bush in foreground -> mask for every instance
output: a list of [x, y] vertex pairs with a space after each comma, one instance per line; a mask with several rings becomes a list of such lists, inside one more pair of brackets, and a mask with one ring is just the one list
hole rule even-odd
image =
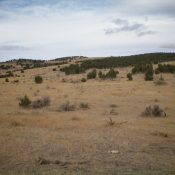
[[146, 108], [142, 113], [142, 116], [146, 116], [149, 117], [147, 116], [159, 117], [164, 116], [165, 118], [166, 114], [165, 111], [160, 108], [159, 105], [157, 105], [151, 106], [151, 105], [147, 107]]
[[75, 105], [74, 104], [70, 104], [70, 102], [68, 101], [64, 103], [60, 106], [59, 111], [63, 111], [67, 112], [70, 111], [74, 111], [75, 109]]
[[133, 80], [132, 74], [130, 73], [128, 73], [127, 76], [128, 80], [131, 81]]
[[33, 108], [41, 108], [47, 106], [51, 105], [50, 104], [50, 98], [48, 97], [44, 97], [40, 99], [36, 99], [38, 100], [32, 102], [31, 105]]

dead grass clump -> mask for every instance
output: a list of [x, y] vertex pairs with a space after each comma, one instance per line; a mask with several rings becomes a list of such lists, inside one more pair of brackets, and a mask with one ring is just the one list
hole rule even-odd
[[73, 121], [77, 121], [81, 119], [80, 118], [76, 116], [74, 116], [70, 119]]
[[79, 105], [80, 108], [83, 109], [89, 109], [89, 104], [84, 102], [81, 102]]
[[70, 104], [70, 102], [68, 101], [64, 103], [60, 106], [59, 111], [63, 111], [67, 112], [70, 111], [74, 111], [76, 106], [74, 104]]
[[110, 107], [112, 108], [116, 108], [119, 107], [115, 104], [111, 104]]
[[63, 79], [61, 81], [63, 82], [67, 82], [65, 78], [61, 78]]
[[50, 104], [50, 98], [48, 97], [44, 97], [40, 99], [36, 99], [38, 100], [32, 102], [31, 106], [33, 107], [31, 108], [41, 108], [47, 106], [51, 105]]
[[166, 114], [165, 111], [160, 108], [159, 105], [155, 105], [153, 106], [149, 105], [151, 106], [146, 107], [145, 111], [142, 112], [142, 116], [148, 116], [159, 117], [164, 116], [165, 118]]
[[119, 113], [114, 110], [116, 109], [111, 109], [109, 113], [111, 115], [118, 115]]
[[10, 125], [14, 127], [21, 127], [26, 126], [24, 124], [16, 121], [12, 121]]
[[168, 134], [163, 132], [157, 131], [150, 133], [150, 134], [155, 136], [166, 137], [164, 138], [168, 137]]
[[163, 77], [162, 78], [162, 74], [159, 79], [154, 81], [154, 84], [157, 85], [166, 85], [166, 83]]
[[115, 123], [110, 116], [109, 119], [107, 122], [108, 126], [113, 126]]

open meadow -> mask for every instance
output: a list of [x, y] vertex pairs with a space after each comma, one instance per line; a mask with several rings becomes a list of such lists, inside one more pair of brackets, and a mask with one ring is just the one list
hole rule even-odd
[[[0, 79], [0, 174], [7, 174], [11, 175], [18, 174], [126, 174], [130, 175], [141, 174], [175, 174], [175, 74], [165, 73], [161, 74], [165, 82], [164, 84], [156, 84], [155, 81], [160, 78], [160, 74], [155, 74], [153, 81], [144, 81], [144, 74], [140, 73], [133, 75], [133, 80], [130, 82], [126, 76], [128, 72], [131, 72], [132, 66], [115, 68], [119, 73], [115, 79], [101, 79], [97, 77], [83, 82], [80, 80], [86, 77], [87, 73], [65, 75], [65, 73], [60, 71], [58, 66], [51, 66], [24, 70], [24, 73], [20, 71], [15, 72], [16, 76], [8, 78], [8, 82], [3, 78]], [[160, 117], [148, 116], [143, 115], [145, 108], [149, 106], [159, 105], [160, 109]], [[32, 102], [28, 107], [19, 106], [20, 100], [26, 95]], [[38, 84], [34, 81], [36, 75], [40, 75], [43, 78], [43, 82]], [[46, 105], [38, 106], [33, 102], [38, 103], [44, 98], [47, 100]], [[110, 69], [103, 70], [104, 73]], [[175, 62], [170, 62], [170, 64], [175, 64]]]

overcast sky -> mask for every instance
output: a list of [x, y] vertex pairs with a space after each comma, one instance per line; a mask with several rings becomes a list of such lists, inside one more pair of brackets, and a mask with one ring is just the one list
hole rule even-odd
[[65, 56], [79, 55], [88, 56], [114, 56], [153, 52], [175, 52], [175, 0], [91, 0], [0, 0], [0, 60], [2, 61], [17, 58], [50, 59]]

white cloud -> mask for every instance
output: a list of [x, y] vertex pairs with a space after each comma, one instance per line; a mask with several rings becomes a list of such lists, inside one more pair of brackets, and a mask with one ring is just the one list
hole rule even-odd
[[[174, 43], [175, 39], [174, 31], [175, 25], [174, 18], [159, 15], [155, 16], [150, 13], [150, 15], [138, 15], [130, 16], [129, 13], [124, 12], [124, 6], [128, 1], [129, 5], [125, 8], [129, 8], [130, 12], [135, 9], [130, 8], [135, 7], [139, 8], [144, 6], [148, 8], [152, 9], [150, 2], [144, 1], [137, 3], [139, 1], [131, 1], [125, 0], [124, 3], [114, 6], [103, 7], [83, 10], [85, 9], [74, 10], [74, 8], [62, 8], [62, 6], [53, 6], [45, 4], [44, 6], [34, 5], [28, 6], [10, 11], [3, 9], [0, 10], [0, 57], [5, 59], [10, 58], [26, 57], [39, 58], [53, 58], [62, 56], [73, 55], [98, 56], [104, 56], [130, 54], [157, 51], [161, 51], [160, 45], [167, 43]], [[115, 35], [105, 35], [105, 29], [114, 29], [118, 33]], [[13, 49], [8, 49], [4, 46], [12, 46]], [[159, 4], [162, 7], [164, 3], [163, 2]], [[119, 7], [123, 7], [121, 9], [116, 11]], [[21, 48], [31, 48], [27, 50]], [[126, 31], [124, 32], [118, 32], [120, 31]], [[116, 27], [116, 22], [118, 26]], [[155, 4], [157, 0], [153, 4]]]

